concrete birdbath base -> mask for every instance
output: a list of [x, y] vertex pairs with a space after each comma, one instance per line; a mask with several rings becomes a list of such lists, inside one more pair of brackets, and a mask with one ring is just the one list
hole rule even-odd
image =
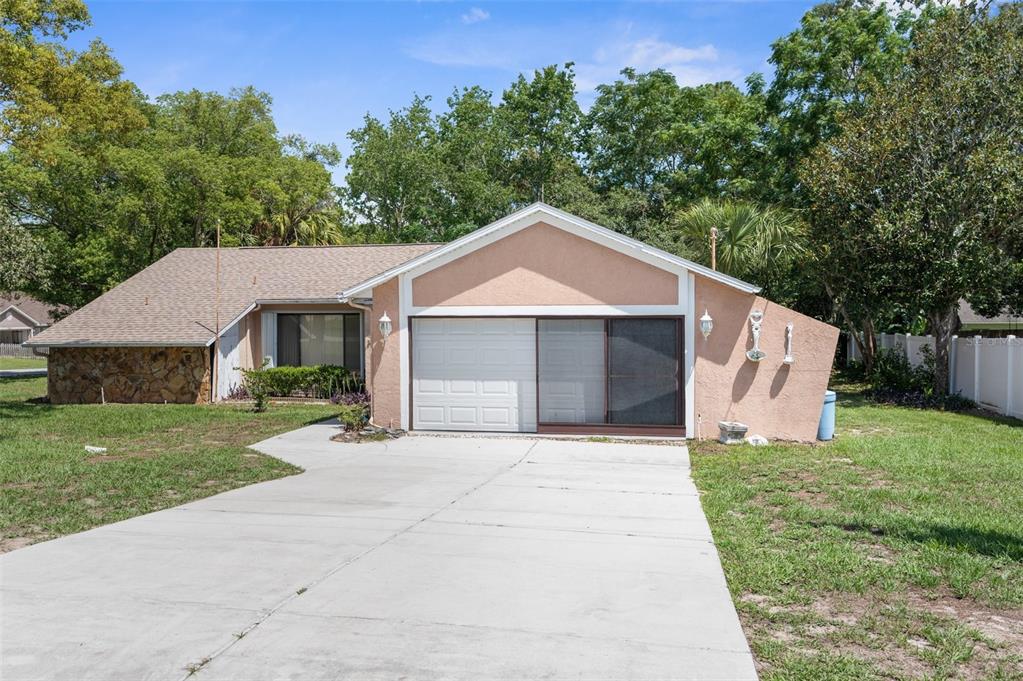
[[748, 425], [739, 422], [727, 421], [720, 421], [718, 424], [720, 432], [719, 441], [724, 444], [740, 444], [744, 442], [746, 434], [748, 430]]

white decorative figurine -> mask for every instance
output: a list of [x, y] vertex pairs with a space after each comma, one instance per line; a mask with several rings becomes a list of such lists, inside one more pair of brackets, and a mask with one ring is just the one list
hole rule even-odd
[[751, 331], [753, 339], [753, 348], [747, 351], [746, 355], [749, 360], [753, 362], [759, 362], [766, 357], [766, 353], [759, 349], [759, 345], [761, 326], [763, 316], [763, 312], [759, 310], [753, 310], [749, 317], [751, 327]]
[[794, 363], [794, 357], [792, 351], [793, 330], [794, 326], [792, 322], [789, 322], [786, 327], [786, 352], [782, 363], [790, 365]]

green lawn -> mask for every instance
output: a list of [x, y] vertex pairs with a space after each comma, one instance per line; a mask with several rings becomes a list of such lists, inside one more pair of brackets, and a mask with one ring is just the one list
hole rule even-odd
[[956, 414], [872, 405], [853, 392], [839, 393], [837, 438], [831, 444], [814, 446], [725, 447], [707, 442], [693, 449], [693, 469], [736, 605], [764, 680], [829, 679], [1023, 679], [1023, 422], [971, 414]]
[[[299, 469], [247, 449], [245, 445], [335, 414], [331, 405], [296, 404], [272, 405], [266, 413], [256, 414], [242, 407], [225, 405], [48, 405], [38, 400], [45, 394], [45, 378], [0, 379], [0, 551], [176, 505], [244, 485], [292, 474]], [[108, 447], [107, 455], [86, 454], [84, 445]]]
[[2, 357], [0, 357], [0, 370], [13, 369], [24, 369], [29, 368], [34, 369], [47, 367], [47, 360], [43, 358]]

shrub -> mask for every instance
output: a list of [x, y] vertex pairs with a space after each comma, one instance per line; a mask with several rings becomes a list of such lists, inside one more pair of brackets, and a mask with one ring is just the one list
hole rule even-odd
[[231, 400], [245, 400], [250, 399], [251, 395], [243, 383], [239, 385], [233, 385], [227, 395], [226, 399]]
[[920, 392], [928, 394], [933, 391], [934, 362], [933, 353], [927, 345], [921, 348], [923, 359], [921, 366], [913, 367], [901, 349], [885, 349], [877, 353], [869, 378], [872, 390], [892, 392]]
[[975, 408], [976, 404], [971, 400], [957, 394], [943, 396], [918, 390], [910, 391], [902, 391], [886, 389], [872, 389], [867, 392], [867, 397], [873, 402], [897, 406], [925, 409], [934, 409], [953, 412], [969, 410]]
[[368, 411], [368, 403], [364, 402], [355, 402], [357, 403], [343, 404], [339, 404], [339, 418], [345, 431], [353, 431], [360, 430], [365, 424]]
[[975, 408], [974, 402], [959, 395], [936, 395], [933, 388], [935, 359], [932, 348], [925, 345], [919, 349], [923, 359], [919, 366], [913, 367], [900, 349], [890, 349], [879, 351], [869, 378], [871, 386], [865, 395], [874, 402], [908, 407], [949, 411], [960, 411]]
[[335, 394], [331, 399], [331, 403], [340, 405], [363, 404], [368, 405], [370, 401], [369, 395], [365, 392], [361, 390], [355, 391], [342, 391]]
[[264, 397], [279, 397], [298, 396], [325, 399], [331, 397], [340, 391], [358, 391], [362, 389], [362, 380], [344, 367], [333, 365], [268, 367], [264, 364], [261, 368], [242, 370], [245, 388], [258, 401], [258, 394]]

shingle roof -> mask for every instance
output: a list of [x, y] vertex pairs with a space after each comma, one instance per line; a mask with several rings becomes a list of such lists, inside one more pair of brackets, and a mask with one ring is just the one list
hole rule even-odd
[[994, 329], [1002, 328], [1011, 330], [1023, 328], [1023, 316], [1010, 314], [1006, 310], [1004, 314], [994, 317], [986, 317], [974, 311], [967, 301], [961, 299], [958, 314], [963, 328], [968, 330], [989, 328]]
[[[202, 345], [213, 340], [215, 325], [215, 248], [184, 248], [176, 250], [33, 338], [30, 345], [98, 345], [139, 344]], [[256, 301], [335, 301], [337, 292], [431, 250], [440, 244], [404, 244], [325, 247], [221, 248], [220, 322], [222, 329]]]
[[52, 323], [52, 318], [50, 312], [50, 306], [32, 297], [19, 293], [15, 293], [10, 297], [6, 297], [0, 296], [0, 314], [12, 306], [16, 308], [25, 315], [27, 315], [40, 324], [44, 326]]

